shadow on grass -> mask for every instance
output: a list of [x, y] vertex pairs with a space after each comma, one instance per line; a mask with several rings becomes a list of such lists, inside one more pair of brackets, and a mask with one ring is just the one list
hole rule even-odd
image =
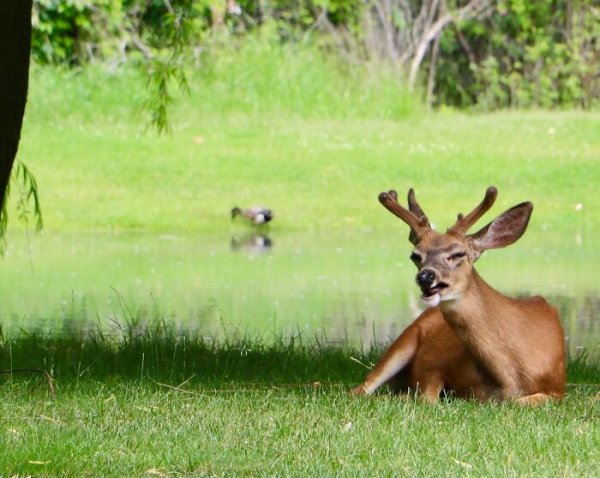
[[90, 332], [71, 332], [58, 334], [23, 331], [13, 337], [2, 337], [0, 344], [0, 368], [5, 372], [36, 369], [48, 371], [60, 385], [85, 380], [97, 380], [101, 381], [146, 379], [173, 384], [185, 381], [208, 387], [222, 387], [232, 383], [247, 384], [301, 385], [313, 382], [343, 384], [357, 383], [366, 376], [366, 365], [376, 360], [382, 350], [363, 351], [341, 344], [329, 344], [325, 338], [304, 339], [300, 333], [268, 338], [228, 337], [219, 343], [198, 333], [181, 332], [161, 321], [152, 324], [143, 327], [136, 324], [117, 325], [110, 333], [98, 329]]
[[[0, 369], [4, 376], [29, 379], [32, 375], [47, 372], [59, 386], [63, 387], [90, 380], [103, 382], [147, 380], [172, 385], [183, 383], [203, 388], [254, 387], [278, 387], [312, 385], [346, 387], [363, 381], [369, 366], [376, 362], [383, 350], [376, 347], [364, 351], [346, 344], [331, 344], [324, 338], [305, 339], [300, 333], [268, 338], [227, 337], [220, 343], [195, 333], [178, 331], [163, 321], [157, 321], [151, 325], [129, 324], [123, 325], [116, 323], [113, 331], [72, 332], [57, 334], [24, 331], [13, 337], [0, 337]], [[568, 380], [569, 384], [585, 384], [594, 387], [600, 384], [600, 364], [591, 357], [581, 355], [568, 361]]]

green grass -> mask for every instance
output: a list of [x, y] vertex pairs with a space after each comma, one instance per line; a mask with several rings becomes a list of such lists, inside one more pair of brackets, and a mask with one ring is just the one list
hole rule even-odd
[[365, 476], [597, 476], [598, 470], [597, 454], [599, 438], [595, 400], [588, 397], [572, 398], [560, 405], [531, 410], [509, 405], [498, 406], [456, 402], [432, 407], [391, 397], [354, 401], [339, 391], [250, 390], [215, 392], [192, 389], [187, 393], [154, 386], [136, 387], [126, 384], [117, 387], [83, 386], [52, 401], [36, 396], [16, 401], [11, 396], [28, 394], [28, 386], [13, 384], [3, 388], [4, 442], [11, 452], [0, 464], [5, 472], [43, 476]]
[[[20, 157], [38, 177], [47, 235], [80, 234], [83, 253], [52, 249], [53, 241], [43, 242], [40, 272], [33, 280], [34, 295], [63, 287], [76, 298], [80, 289], [157, 279], [147, 290], [170, 294], [164, 283], [175, 283], [197, 297], [229, 279], [235, 288], [247, 279], [229, 277], [230, 255], [183, 254], [176, 242], [164, 266], [142, 258], [160, 255], [161, 247], [134, 246], [124, 263], [109, 249], [135, 245], [137, 241], [102, 241], [108, 234], [185, 235], [231, 237], [230, 207], [263, 202], [277, 212], [271, 230], [278, 243], [292, 242], [307, 232], [318, 242], [361, 232], [361, 241], [386, 238], [367, 265], [312, 255], [308, 275], [279, 280], [266, 261], [253, 268], [283, 289], [303, 293], [319, 269], [330, 266], [357, 290], [369, 288], [351, 274], [364, 268], [401, 291], [412, 287], [412, 269], [398, 279], [397, 269], [406, 270], [407, 230], [380, 207], [375, 196], [384, 189], [414, 187], [432, 222], [442, 228], [479, 201], [487, 185], [496, 184], [500, 192], [496, 213], [528, 198], [537, 208], [521, 249], [486, 264], [495, 272], [516, 266], [520, 273], [506, 273], [504, 288], [520, 290], [557, 272], [535, 264], [573, 263], [573, 268], [559, 267], [558, 291], [590, 290], [589, 301], [597, 297], [592, 259], [598, 256], [596, 236], [600, 233], [600, 114], [596, 112], [501, 112], [478, 116], [450, 111], [427, 115], [389, 71], [343, 68], [309, 49], [278, 48], [259, 42], [202, 59], [203, 67], [192, 77], [192, 97], [177, 100], [172, 112], [173, 136], [161, 137], [143, 131], [146, 118], [138, 109], [144, 98], [144, 80], [127, 68], [109, 72], [99, 66], [72, 72], [34, 66]], [[367, 399], [350, 399], [345, 391], [364, 377], [367, 369], [351, 358], [370, 365], [381, 352], [296, 333], [244, 337], [224, 331], [219, 342], [163, 322], [131, 322], [84, 333], [62, 311], [55, 313], [64, 326], [59, 330], [12, 332], [0, 338], [0, 367], [6, 370], [40, 368], [53, 372], [57, 393], [49, 398], [43, 376], [17, 372], [0, 376], [0, 476], [597, 476], [600, 441], [597, 356], [570, 360], [568, 396], [563, 402], [532, 409], [509, 404], [484, 404], [451, 400], [432, 406], [383, 394]], [[110, 243], [99, 273], [85, 257], [94, 249], [94, 241]], [[26, 287], [14, 271], [6, 274], [5, 305]], [[345, 291], [332, 280], [311, 303]], [[285, 271], [299, 259], [273, 255], [273, 268]], [[572, 316], [588, 308], [588, 295], [578, 296]], [[379, 287], [371, 286], [375, 303], [381, 300]]]
[[22, 336], [5, 339], [0, 350], [1, 368], [34, 367], [53, 371], [56, 393], [48, 397], [44, 377], [27, 374], [4, 375], [0, 395], [3, 442], [0, 469], [6, 475], [63, 476], [143, 476], [179, 474], [194, 476], [539, 476], [594, 476], [599, 470], [597, 455], [600, 438], [597, 368], [584, 359], [570, 362], [568, 397], [561, 403], [526, 409], [512, 404], [482, 404], [450, 399], [434, 406], [384, 393], [364, 400], [347, 397], [346, 390], [363, 378], [367, 370], [354, 359], [369, 365], [381, 351], [332, 346], [297, 335], [257, 338], [232, 337], [218, 345], [200, 337], [187, 335], [159, 323], [142, 329], [131, 323], [115, 328], [114, 334]]
[[232, 115], [281, 115], [305, 118], [376, 118], [399, 119], [417, 115], [424, 111], [417, 95], [411, 94], [403, 85], [399, 74], [383, 64], [351, 63], [343, 62], [324, 53], [309, 42], [280, 44], [276, 35], [270, 39], [264, 32], [262, 36], [248, 37], [239, 42], [230, 38], [208, 47], [207, 52], [200, 58], [199, 73], [195, 78], [192, 104], [204, 114], [219, 117]]
[[[403, 87], [383, 74], [381, 103], [376, 100], [378, 90], [365, 84], [380, 78], [375, 73], [347, 79], [340, 73], [325, 75], [332, 67], [318, 68], [300, 53], [294, 64], [289, 55], [259, 68], [246, 68], [254, 58], [250, 52], [240, 66], [227, 56], [217, 65], [192, 75], [192, 97], [180, 99], [172, 109], [173, 136], [159, 137], [144, 130], [145, 119], [138, 109], [143, 99], [144, 81], [127, 68], [110, 74], [98, 67], [76, 72], [34, 67], [20, 156], [37, 176], [48, 231], [155, 231], [210, 232], [230, 230], [229, 210], [235, 205], [266, 204], [275, 210], [274, 231], [399, 231], [398, 225], [375, 200], [380, 190], [397, 187], [402, 195], [412, 185], [433, 222], [441, 227], [449, 224], [458, 212], [474, 206], [491, 183], [500, 189], [496, 213], [523, 200], [532, 200], [536, 206], [530, 234], [543, 233], [545, 240], [567, 233], [589, 240], [599, 232], [600, 190], [595, 186], [600, 177], [600, 112], [501, 112], [479, 116], [455, 112], [424, 114], [416, 108], [403, 108], [401, 113], [389, 113], [383, 104], [404, 104]], [[272, 75], [287, 62], [303, 73], [302, 65], [309, 63], [307, 78], [282, 71], [283, 79]], [[300, 93], [306, 83], [322, 86], [326, 93], [323, 99], [308, 91], [303, 103]], [[385, 92], [396, 88], [397, 97]], [[242, 68], [248, 78], [240, 79]], [[232, 72], [221, 63], [231, 64]]]

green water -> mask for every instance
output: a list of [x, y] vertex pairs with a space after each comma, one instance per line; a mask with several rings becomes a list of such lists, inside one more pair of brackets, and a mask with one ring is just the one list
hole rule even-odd
[[[422, 307], [414, 280], [415, 269], [408, 259], [410, 248], [403, 231], [397, 234], [335, 234], [327, 235], [271, 234], [264, 238], [239, 230], [212, 236], [168, 235], [52, 235], [30, 236], [12, 234], [4, 257], [0, 262], [0, 321], [5, 334], [40, 328], [56, 332], [93, 327], [110, 331], [127, 322], [147, 323], [160, 318], [180, 329], [197, 330], [203, 335], [220, 339], [231, 334], [256, 335], [300, 333], [307, 338], [320, 337], [332, 341], [344, 340], [366, 344], [388, 342], [416, 317]], [[512, 295], [541, 294], [559, 308], [571, 352], [584, 348], [595, 353], [600, 347], [600, 332], [597, 319], [600, 306], [600, 284], [594, 280], [595, 266], [600, 258], [600, 248], [586, 237], [562, 236], [551, 245], [538, 246], [536, 237], [502, 251], [488, 251], [476, 265], [484, 278], [499, 290]]]

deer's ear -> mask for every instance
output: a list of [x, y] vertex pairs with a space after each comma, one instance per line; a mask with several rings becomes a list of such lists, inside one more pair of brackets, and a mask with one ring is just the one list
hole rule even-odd
[[489, 249], [501, 248], [513, 244], [522, 236], [526, 229], [533, 210], [533, 204], [530, 202], [525, 202], [513, 207], [502, 214], [476, 233], [467, 236], [475, 251], [479, 253]]

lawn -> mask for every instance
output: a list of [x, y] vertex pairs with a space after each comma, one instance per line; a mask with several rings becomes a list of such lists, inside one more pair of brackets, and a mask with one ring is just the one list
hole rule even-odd
[[490, 184], [499, 187], [498, 211], [528, 199], [535, 203], [534, 221], [543, 226], [547, 240], [568, 231], [594, 235], [599, 232], [600, 190], [595, 186], [600, 178], [600, 114], [596, 112], [563, 111], [501, 112], [486, 114], [469, 114], [449, 111], [430, 115], [419, 111], [389, 119], [376, 108], [356, 117], [344, 117], [342, 113], [295, 112], [275, 108], [264, 113], [251, 105], [233, 112], [202, 100], [212, 92], [216, 96], [220, 90], [199, 76], [192, 86], [199, 95], [181, 99], [172, 110], [173, 135], [162, 136], [146, 131], [140, 109], [143, 81], [132, 73], [108, 74], [91, 68], [76, 75], [58, 70], [34, 68], [20, 156], [37, 176], [47, 231], [128, 231], [211, 232], [230, 229], [230, 209], [236, 205], [264, 204], [276, 210], [276, 231], [396, 231], [399, 226], [384, 213], [376, 199], [378, 192], [394, 187], [404, 196], [407, 189], [414, 186], [425, 210], [441, 228], [451, 222], [457, 212], [473, 207]]
[[561, 404], [535, 409], [520, 409], [513, 405], [481, 405], [465, 402], [454, 402], [428, 406], [414, 401], [385, 397], [358, 401], [347, 398], [340, 389], [302, 387], [295, 390], [273, 386], [262, 388], [218, 390], [193, 389], [174, 390], [158, 385], [121, 382], [117, 385], [82, 384], [52, 400], [33, 395], [27, 385], [5, 385], [2, 390], [3, 442], [0, 465], [7, 476], [346, 476], [596, 476], [600, 470], [598, 463], [599, 432], [597, 399], [590, 396], [571, 397]]
[[[47, 233], [90, 234], [100, 233], [205, 234], [231, 230], [230, 207], [263, 202], [277, 212], [271, 229], [279, 234], [361, 232], [399, 236], [403, 257], [408, 253], [405, 228], [383, 211], [376, 199], [378, 192], [396, 186], [403, 194], [411, 185], [439, 229], [476, 204], [491, 183], [500, 189], [496, 213], [521, 201], [533, 200], [536, 212], [526, 239], [532, 251], [559, 243], [560, 261], [568, 261], [576, 240], [598, 256], [595, 239], [600, 231], [600, 113], [578, 111], [469, 113], [446, 110], [432, 114], [423, 111], [404, 93], [385, 88], [383, 98], [377, 98], [377, 88], [348, 87], [308, 72], [326, 83], [324, 93], [297, 69], [297, 83], [259, 83], [260, 72], [247, 78], [193, 75], [192, 97], [176, 100], [171, 117], [174, 134], [160, 137], [145, 130], [145, 116], [138, 110], [144, 95], [144, 81], [129, 70], [105, 73], [100, 67], [71, 72], [34, 66], [20, 156], [37, 176]], [[509, 404], [480, 404], [449, 399], [433, 406], [384, 394], [367, 399], [350, 399], [345, 390], [359, 382], [382, 350], [336, 346], [293, 334], [280, 337], [230, 337], [219, 343], [162, 325], [145, 328], [123, 318], [109, 337], [103, 329], [90, 334], [28, 333], [0, 337], [1, 368], [7, 371], [29, 368], [49, 370], [54, 378], [55, 392], [49, 396], [43, 375], [20, 371], [1, 376], [0, 403], [1, 431], [0, 476], [597, 476], [600, 472], [600, 373], [595, 356], [570, 361], [568, 394], [563, 402], [531, 409]], [[579, 284], [590, 284], [594, 267], [590, 264]], [[13, 233], [21, 233], [24, 226], [12, 221]], [[305, 99], [300, 86], [311, 84]], [[535, 260], [553, 260], [538, 253]]]
[[346, 396], [348, 387], [362, 379], [366, 368], [380, 351], [324, 346], [295, 335], [266, 340], [231, 337], [226, 344], [215, 344], [198, 337], [178, 335], [162, 324], [138, 335], [125, 323], [118, 338], [93, 334], [91, 338], [39, 336], [5, 340], [2, 350], [3, 368], [11, 362], [27, 365], [44, 364], [55, 373], [54, 394], [49, 396], [47, 382], [41, 375], [15, 373], [2, 379], [0, 410], [4, 445], [0, 457], [0, 468], [6, 476], [480, 476], [596, 476], [600, 470], [598, 458], [600, 435], [597, 369], [581, 360], [570, 363], [568, 395], [563, 402], [527, 409], [513, 404], [487, 404], [447, 399], [435, 405], [383, 393], [363, 400]]

